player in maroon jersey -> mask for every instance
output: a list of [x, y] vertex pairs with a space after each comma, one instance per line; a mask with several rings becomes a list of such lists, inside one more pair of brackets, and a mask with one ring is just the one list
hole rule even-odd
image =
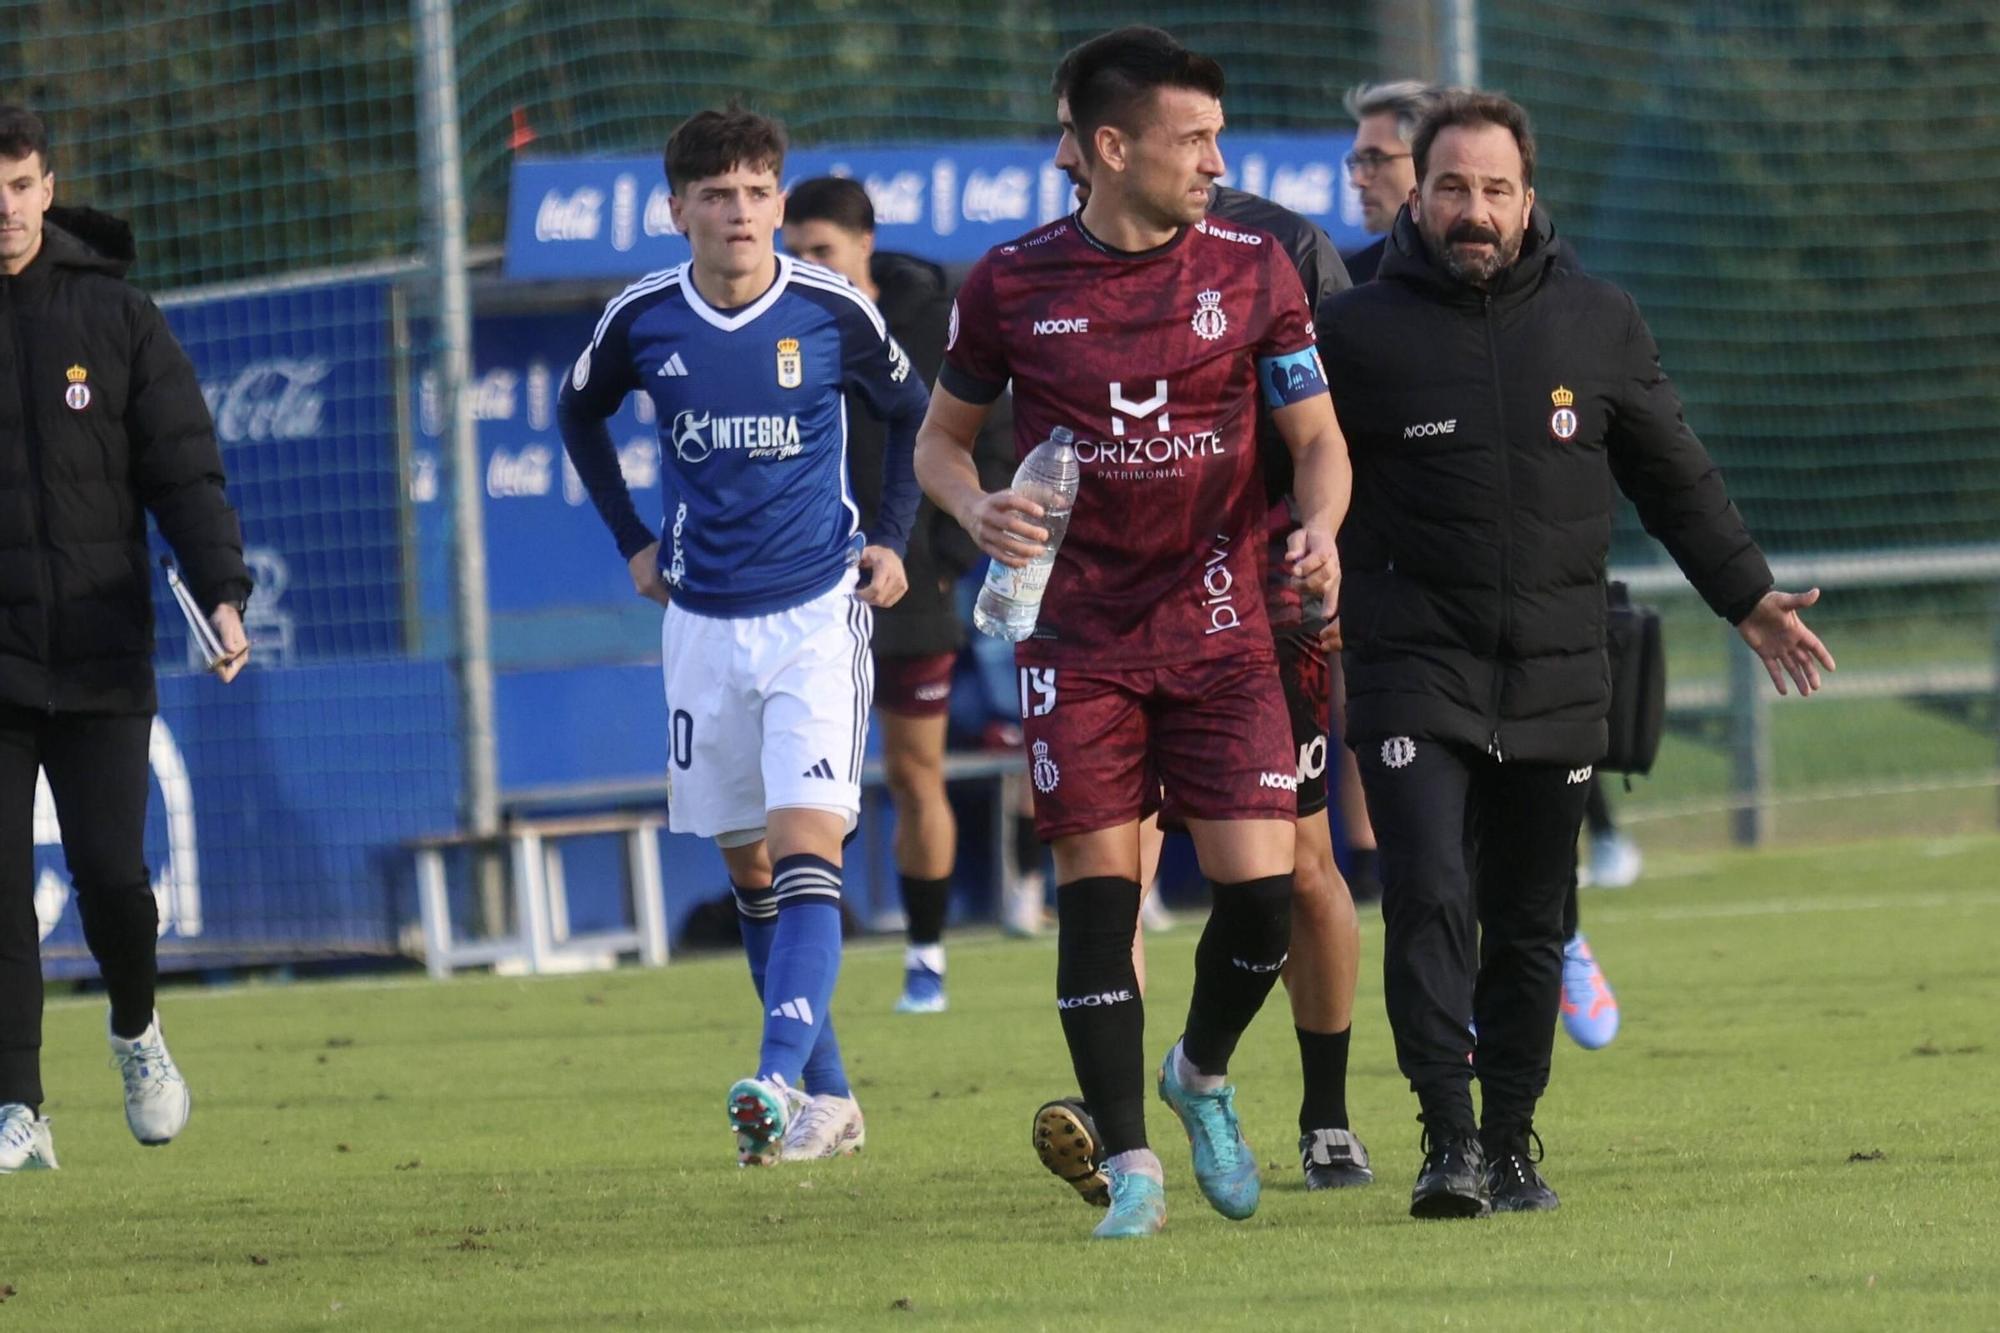
[[1012, 382], [1017, 447], [1023, 454], [1059, 424], [1076, 432], [1083, 481], [1033, 637], [1016, 647], [1041, 836], [1053, 844], [1059, 884], [1058, 1005], [1077, 1077], [1103, 1137], [1112, 1206], [1098, 1236], [1151, 1235], [1165, 1219], [1160, 1163], [1145, 1140], [1142, 1009], [1130, 954], [1138, 910], [1139, 824], [1163, 784], [1184, 815], [1216, 902], [1196, 954], [1196, 981], [1184, 1032], [1160, 1067], [1159, 1091], [1188, 1130], [1201, 1192], [1227, 1217], [1249, 1217], [1260, 1196], [1256, 1162], [1238, 1128], [1226, 1067], [1238, 1039], [1267, 996], [1288, 953], [1297, 765], [1263, 602], [1265, 498], [1255, 439], [1260, 394], [1295, 457], [1303, 526], [1287, 546], [1293, 574], [1315, 595], [1330, 601], [1339, 580], [1331, 539], [1346, 509], [1349, 481], [1344, 443], [1327, 396], [1304, 293], [1290, 258], [1268, 232], [1204, 221], [1220, 155], [1222, 71], [1208, 58], [1120, 30], [1073, 51], [1070, 100], [1092, 193], [1080, 212], [987, 253], [959, 291], [945, 362], [918, 445], [918, 475], [928, 493], [994, 558], [1018, 567], [1040, 550], [1039, 508], [1019, 495], [981, 489], [969, 450], [993, 400]]
[[[1284, 565], [1285, 542], [1298, 525], [1292, 516], [1290, 453], [1267, 421], [1258, 437], [1270, 507], [1267, 530], [1272, 567], [1265, 585], [1266, 604], [1297, 751], [1298, 781], [1291, 956], [1283, 974], [1300, 1049], [1302, 1092], [1298, 1118], [1302, 1172], [1309, 1191], [1367, 1184], [1373, 1179], [1366, 1148], [1350, 1126], [1346, 1100], [1347, 1059], [1361, 938], [1354, 902], [1335, 862], [1328, 809], [1329, 726], [1333, 689], [1329, 654], [1318, 642], [1325, 623], [1322, 607], [1308, 606]], [[1315, 310], [1349, 284], [1338, 254], [1324, 232], [1308, 219], [1263, 198], [1217, 184], [1210, 195], [1208, 217], [1230, 227], [1248, 224], [1273, 235], [1285, 246]], [[1034, 1115], [1033, 1143], [1044, 1165], [1091, 1203], [1102, 1207], [1107, 1199], [1101, 1145], [1087, 1106], [1071, 1097], [1045, 1103]], [[1069, 174], [1081, 201], [1090, 193], [1068, 106], [1068, 69], [1059, 66], [1054, 83], [1059, 139], [1054, 163]], [[1142, 826], [1142, 895], [1158, 862], [1163, 826], [1181, 827], [1171, 806]], [[1144, 986], [1144, 933], [1134, 939], [1135, 972]], [[1170, 46], [1176, 39], [1158, 30], [1145, 30], [1145, 39]]]

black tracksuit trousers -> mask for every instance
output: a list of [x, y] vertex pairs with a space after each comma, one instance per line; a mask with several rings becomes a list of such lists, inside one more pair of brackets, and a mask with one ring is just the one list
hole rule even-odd
[[1467, 746], [1401, 738], [1357, 747], [1361, 778], [1378, 840], [1383, 894], [1386, 1003], [1401, 1069], [1422, 1103], [1424, 1122], [1433, 1135], [1468, 1136], [1477, 1129], [1469, 1086], [1475, 1074], [1481, 1083], [1485, 1127], [1526, 1129], [1548, 1080], [1560, 993], [1565, 899], [1572, 885], [1575, 848], [1588, 786], [1589, 769], [1497, 760]]
[[158, 909], [143, 856], [152, 718], [148, 715], [53, 713], [0, 703], [0, 1104], [19, 1102], [38, 1108], [44, 1100], [40, 1074], [43, 992], [35, 902], [34, 813], [38, 770], [46, 769], [85, 939], [99, 965], [113, 1006], [113, 1026], [124, 1036], [137, 1036], [150, 1020], [157, 972]]

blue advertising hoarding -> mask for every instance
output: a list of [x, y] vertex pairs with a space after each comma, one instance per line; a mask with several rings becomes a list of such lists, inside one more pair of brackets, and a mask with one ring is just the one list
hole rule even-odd
[[[459, 784], [456, 695], [446, 663], [389, 660], [248, 670], [226, 688], [207, 674], [163, 674], [152, 739], [145, 855], [161, 914], [160, 966], [169, 970], [356, 954], [385, 956], [399, 952], [401, 923], [414, 916], [414, 884], [405, 840], [454, 827]], [[38, 790], [34, 819], [36, 906], [48, 976], [90, 975], [95, 971], [82, 938], [53, 802], [45, 781]]]
[[[849, 176], [863, 183], [876, 209], [878, 247], [947, 263], [964, 262], [1074, 208], [1072, 187], [1053, 161], [1053, 140], [1042, 144], [972, 142], [794, 150], [786, 161], [786, 183], [821, 175]], [[630, 277], [677, 264], [687, 257], [686, 243], [673, 226], [661, 164], [657, 156], [613, 159], [518, 160], [513, 166], [506, 247], [506, 274], [519, 279]], [[1222, 145], [1230, 169], [1223, 182], [1266, 197], [1318, 222], [1343, 252], [1367, 244], [1357, 198], [1341, 161], [1354, 142], [1351, 133], [1228, 133]]]
[[[633, 659], [635, 652], [658, 654], [658, 617], [650, 616], [650, 631], [633, 629], [649, 605], [634, 597], [628, 571], [564, 450], [554, 416], [556, 394], [593, 332], [597, 310], [576, 310], [481, 318], [474, 323], [473, 390], [494, 658], [499, 666]], [[451, 617], [449, 449], [432, 372], [415, 377], [411, 488], [427, 641], [442, 642]], [[641, 519], [658, 529], [662, 516], [658, 445], [650, 398], [634, 393], [607, 423]]]
[[[246, 620], [260, 664], [279, 665], [400, 652], [404, 646], [401, 511], [388, 283], [361, 281], [168, 305], [165, 318], [195, 367], [227, 470], [229, 496], [241, 516], [248, 562], [257, 588]], [[185, 630], [171, 614], [158, 621], [163, 662], [186, 662]], [[163, 578], [156, 575], [156, 606], [170, 606]]]

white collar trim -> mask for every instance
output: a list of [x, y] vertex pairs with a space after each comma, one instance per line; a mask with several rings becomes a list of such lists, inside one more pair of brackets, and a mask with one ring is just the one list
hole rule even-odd
[[681, 289], [691, 309], [708, 324], [724, 332], [732, 332], [750, 323], [766, 312], [786, 290], [791, 276], [791, 258], [780, 253], [775, 255], [777, 265], [776, 276], [770, 287], [755, 302], [726, 316], [718, 312], [705, 301], [697, 289], [691, 270], [691, 258], [680, 265]]

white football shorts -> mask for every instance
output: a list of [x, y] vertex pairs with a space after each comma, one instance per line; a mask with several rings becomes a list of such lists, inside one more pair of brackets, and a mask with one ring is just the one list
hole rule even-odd
[[770, 615], [734, 618], [707, 617], [669, 606], [663, 619], [663, 673], [669, 721], [669, 825], [672, 830], [740, 845], [762, 836], [768, 809], [807, 806], [845, 815], [849, 832], [857, 825], [866, 727], [874, 684], [871, 653], [872, 609], [854, 595], [857, 575], [851, 569], [837, 586], [808, 603]]

